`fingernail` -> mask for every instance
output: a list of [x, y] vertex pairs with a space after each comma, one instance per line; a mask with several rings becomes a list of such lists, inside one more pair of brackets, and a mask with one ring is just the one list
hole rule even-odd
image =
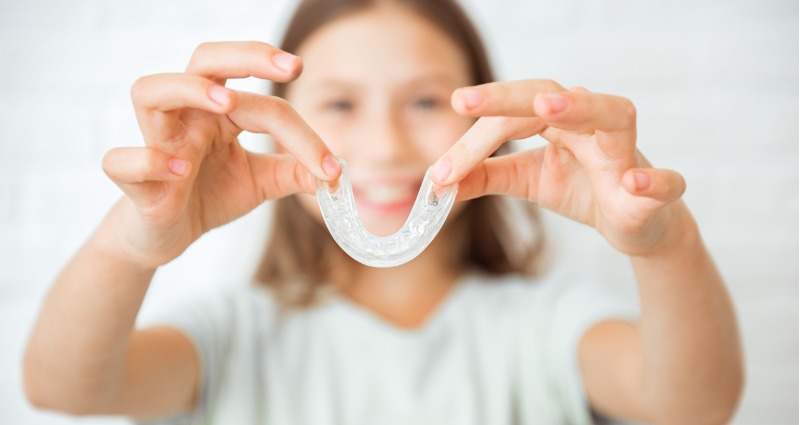
[[473, 89], [467, 89], [469, 88], [459, 90], [463, 103], [468, 109], [473, 109], [479, 107], [483, 100], [483, 97], [480, 91]]
[[230, 90], [224, 87], [216, 85], [213, 85], [209, 88], [208, 93], [209, 97], [218, 104], [223, 106], [229, 103], [232, 94]]
[[176, 175], [181, 176], [185, 175], [188, 169], [188, 163], [187, 161], [175, 158], [171, 158], [168, 163], [168, 167], [171, 172]]
[[326, 174], [330, 177], [334, 177], [338, 175], [341, 169], [341, 167], [339, 163], [334, 157], [330, 155], [326, 155], [322, 163], [322, 167]]
[[440, 159], [434, 166], [431, 171], [431, 174], [433, 177], [441, 182], [445, 181], [449, 176], [452, 170], [452, 165], [448, 160], [444, 159]]
[[284, 52], [282, 52], [277, 54], [272, 57], [273, 64], [282, 70], [288, 72], [292, 72], [299, 58], [297, 56]]
[[549, 108], [551, 113], [558, 113], [564, 111], [568, 106], [566, 98], [560, 94], [547, 94], [546, 97], [548, 102]]
[[642, 172], [635, 172], [634, 175], [635, 183], [637, 191], [647, 190], [651, 185], [651, 180], [650, 176], [646, 173]]

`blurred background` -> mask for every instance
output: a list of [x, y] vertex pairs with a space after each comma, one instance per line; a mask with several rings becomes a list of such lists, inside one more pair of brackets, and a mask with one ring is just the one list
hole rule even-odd
[[[793, 0], [737, 0], [649, 2], [614, 0], [462, 0], [484, 34], [501, 79], [552, 78], [567, 87], [577, 85], [630, 98], [638, 107], [640, 148], [656, 166], [680, 170], [689, 184], [685, 199], [698, 220], [707, 243], [730, 287], [738, 313], [746, 352], [748, 384], [734, 424], [798, 424], [798, 2]], [[114, 146], [139, 146], [141, 142], [129, 98], [129, 87], [140, 75], [182, 71], [196, 45], [204, 41], [255, 39], [275, 43], [291, 6], [276, 0], [186, 1], [29, 0], [0, 2], [0, 350], [0, 424], [127, 424], [115, 418], [76, 418], [33, 410], [26, 402], [21, 387], [21, 353], [41, 301], [53, 277], [88, 236], [120, 193], [99, 168], [103, 153]], [[261, 251], [270, 212], [268, 203], [242, 219], [204, 236], [180, 258], [159, 271], [143, 307], [143, 314], [194, 292], [247, 283]], [[554, 267], [590, 274], [634, 301], [635, 287], [627, 259], [613, 251], [593, 230], [547, 214]], [[269, 149], [266, 138], [246, 134], [242, 143], [255, 150]], [[236, 89], [265, 90], [266, 86], [255, 80], [232, 83]]]

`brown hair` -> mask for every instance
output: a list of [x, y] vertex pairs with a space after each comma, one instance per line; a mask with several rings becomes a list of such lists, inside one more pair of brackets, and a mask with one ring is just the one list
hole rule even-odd
[[[316, 220], [304, 210], [296, 195], [276, 200], [271, 231], [265, 252], [255, 275], [255, 281], [273, 289], [277, 297], [285, 306], [300, 307], [310, 305], [326, 283], [346, 281], [356, 263], [338, 247], [323, 224]], [[543, 236], [541, 220], [534, 205], [528, 202], [519, 202], [496, 196], [484, 196], [470, 201], [460, 214], [445, 226], [441, 235], [447, 242], [452, 257], [448, 259], [457, 270], [476, 269], [489, 274], [517, 273], [532, 276], [539, 272], [543, 247]], [[453, 40], [466, 56], [474, 85], [494, 81], [488, 58], [480, 37], [467, 16], [454, 0], [306, 0], [301, 3], [287, 29], [281, 48], [294, 53], [312, 33], [324, 25], [344, 16], [384, 3], [391, 3], [406, 7], [434, 24]], [[285, 98], [287, 84], [274, 84], [273, 95]], [[502, 154], [508, 152], [508, 146], [504, 145], [494, 154]], [[517, 227], [529, 225], [527, 233]]]

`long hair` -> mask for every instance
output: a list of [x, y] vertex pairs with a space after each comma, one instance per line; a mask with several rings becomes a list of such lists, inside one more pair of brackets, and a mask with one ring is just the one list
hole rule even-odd
[[[283, 306], [301, 307], [311, 305], [324, 290], [336, 290], [329, 285], [333, 281], [346, 281], [356, 263], [340, 249], [324, 226], [304, 210], [296, 196], [290, 196], [275, 201], [271, 233], [262, 259], [254, 277], [255, 281], [271, 288]], [[520, 202], [496, 196], [486, 196], [471, 200], [452, 222], [446, 224], [439, 237], [445, 238], [450, 256], [447, 261], [458, 270], [472, 269], [495, 275], [514, 273], [533, 276], [540, 272], [544, 243], [541, 220], [535, 206], [528, 202]], [[432, 23], [452, 39], [467, 58], [473, 85], [495, 81], [484, 46], [469, 18], [454, 0], [305, 0], [299, 6], [285, 33], [281, 48], [294, 53], [312, 33], [324, 25], [342, 17], [385, 3], [396, 4], [407, 8]], [[288, 84], [274, 84], [272, 95], [285, 97]], [[506, 154], [509, 146], [503, 145], [494, 155]]]

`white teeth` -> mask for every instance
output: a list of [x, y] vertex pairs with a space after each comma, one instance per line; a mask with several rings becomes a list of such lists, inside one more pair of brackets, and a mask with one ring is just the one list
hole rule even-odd
[[363, 196], [369, 201], [376, 203], [384, 203], [399, 202], [414, 197], [415, 194], [406, 186], [390, 186], [372, 185], [363, 189]]

